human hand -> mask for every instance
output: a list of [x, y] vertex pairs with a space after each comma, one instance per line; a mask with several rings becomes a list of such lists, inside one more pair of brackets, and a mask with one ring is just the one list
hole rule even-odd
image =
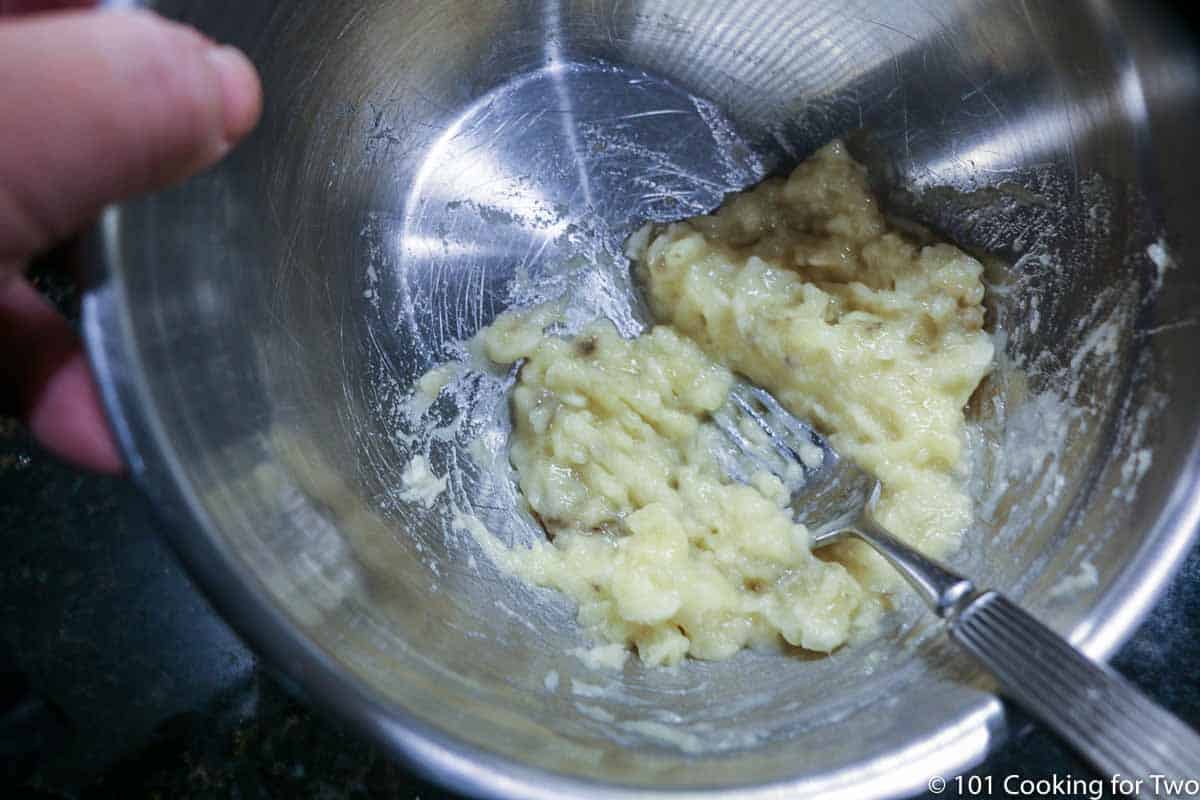
[[29, 259], [86, 226], [105, 205], [175, 183], [217, 162], [256, 125], [261, 112], [261, 85], [252, 64], [238, 51], [216, 45], [197, 32], [144, 11], [84, 10], [84, 0], [0, 0], [0, 413], [21, 417], [44, 447], [72, 464], [116, 474], [124, 469], [98, 400], [98, 394], [75, 332], [22, 275]]

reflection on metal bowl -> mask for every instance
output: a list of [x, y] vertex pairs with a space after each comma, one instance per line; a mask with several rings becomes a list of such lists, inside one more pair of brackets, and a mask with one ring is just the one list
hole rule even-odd
[[[109, 211], [96, 238], [103, 271], [85, 304], [86, 336], [134, 474], [173, 523], [175, 544], [226, 615], [307, 692], [434, 776], [463, 791], [506, 797], [616, 796], [635, 788], [807, 796], [842, 790], [860, 798], [906, 794], [978, 760], [1003, 730], [1003, 715], [985, 680], [937, 636], [933, 622], [903, 602], [881, 640], [813, 660], [745, 652], [727, 663], [690, 662], [675, 670], [596, 671], [570, 652], [585, 643], [563, 598], [506, 579], [450, 521], [451, 503], [472, 511], [509, 541], [539, 534], [517, 507], [504, 467], [505, 375], [462, 367], [432, 404], [412, 399], [413, 383], [435, 364], [468, 357], [462, 342], [506, 307], [564, 295], [574, 321], [604, 313], [630, 333], [646, 322], [621, 256], [623, 239], [641, 222], [692, 215], [841, 135], [870, 167], [890, 208], [990, 258], [991, 318], [1003, 356], [972, 408], [978, 521], [955, 564], [1015, 597], [1094, 656], [1105, 656], [1133, 628], [1188, 547], [1200, 513], [1196, 351], [1200, 277], [1180, 266], [1200, 255], [1194, 145], [1200, 85], [1192, 46], [1141, 4], [971, 0], [933, 6], [913, 0], [342, 1], [163, 0], [154, 6], [246, 49], [263, 70], [268, 96], [264, 125], [228, 163], [179, 189]], [[401, 499], [400, 475], [417, 452], [450, 484], [431, 510]]]

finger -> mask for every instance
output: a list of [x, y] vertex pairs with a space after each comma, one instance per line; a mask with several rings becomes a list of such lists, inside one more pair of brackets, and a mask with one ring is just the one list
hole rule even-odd
[[0, 276], [0, 410], [20, 417], [43, 446], [65, 460], [91, 470], [113, 474], [123, 472], [123, 465], [101, 409], [98, 394], [78, 339], [63, 317], [21, 276], [11, 275], [6, 278]]
[[172, 183], [217, 161], [256, 124], [261, 111], [261, 88], [254, 68], [238, 50], [217, 46], [193, 30], [142, 11], [98, 11], [22, 17], [0, 22], [0, 153], [0, 262], [19, 262], [85, 224], [106, 204]]
[[96, 0], [0, 0], [0, 15], [33, 13], [62, 10], [73, 8], [83, 8], [95, 5]]

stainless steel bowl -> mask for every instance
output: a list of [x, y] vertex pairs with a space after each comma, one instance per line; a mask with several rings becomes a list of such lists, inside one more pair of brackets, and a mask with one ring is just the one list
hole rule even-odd
[[[630, 286], [620, 242], [640, 221], [697, 213], [766, 173], [783, 170], [835, 135], [871, 166], [892, 208], [987, 254], [1001, 364], [972, 408], [978, 522], [956, 564], [1014, 595], [1094, 656], [1109, 654], [1145, 613], [1189, 545], [1197, 524], [1200, 272], [1188, 268], [1200, 254], [1197, 66], [1191, 43], [1142, 3], [970, 0], [932, 4], [915, 0], [422, 0], [164, 0], [155, 7], [246, 49], [263, 69], [268, 100], [262, 129], [222, 167], [178, 189], [110, 211], [99, 228], [100, 275], [85, 304], [85, 334], [132, 472], [169, 518], [175, 544], [223, 612], [309, 694], [439, 780], [466, 792], [505, 797], [617, 796], [641, 789], [795, 797], [839, 791], [861, 798], [907, 794], [979, 760], [1004, 731], [1003, 711], [985, 681], [941, 642], [929, 618], [903, 603], [882, 640], [815, 660], [757, 654], [664, 670], [595, 671], [570, 652], [584, 642], [563, 599], [500, 576], [472, 540], [450, 525], [450, 500], [514, 541], [538, 532], [514, 507], [503, 454], [505, 376], [466, 367], [428, 408], [409, 398], [415, 379], [440, 361], [470, 358], [461, 342], [505, 307], [565, 295], [576, 319], [605, 312], [630, 332], [645, 322]], [[399, 498], [399, 474], [416, 451], [451, 478], [448, 496], [429, 512]]]

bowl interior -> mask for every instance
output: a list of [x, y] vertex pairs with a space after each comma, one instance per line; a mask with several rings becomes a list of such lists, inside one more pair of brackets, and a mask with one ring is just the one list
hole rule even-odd
[[[309, 650], [289, 667], [313, 693], [331, 681], [353, 688], [358, 721], [463, 788], [525, 797], [557, 785], [529, 769], [554, 772], [576, 791], [601, 791], [600, 784], [714, 789], [785, 782], [797, 793], [854, 787], [857, 797], [902, 793], [979, 758], [1001, 728], [999, 705], [913, 601], [904, 601], [880, 640], [813, 660], [744, 652], [729, 661], [646, 671], [633, 658], [617, 673], [590, 667], [571, 651], [585, 645], [566, 599], [501, 576], [454, 517], [468, 511], [510, 543], [541, 535], [517, 506], [504, 450], [509, 376], [479, 362], [465, 341], [507, 307], [565, 297], [573, 324], [604, 314], [630, 335], [647, 323], [621, 254], [624, 238], [643, 222], [695, 215], [841, 135], [869, 166], [889, 207], [988, 257], [989, 323], [999, 344], [1000, 363], [971, 406], [977, 521], [953, 565], [1010, 595], [1097, 654], [1109, 650], [1131, 625], [1186, 542], [1199, 390], [1185, 326], [1198, 281], [1171, 265], [1180, 247], [1164, 222], [1152, 148], [1171, 134], [1149, 127], [1162, 99], [1133, 31], [1107, 4], [967, 1], [930, 8], [916, 0], [571, 1], [407, 0], [260, 2], [165, 0], [156, 7], [246, 49], [262, 69], [268, 98], [263, 127], [223, 167], [176, 190], [123, 207], [107, 219], [106, 323], [90, 331], [94, 352], [123, 358], [112, 401], [143, 421], [125, 436], [142, 483], [174, 505], [211, 549], [197, 567], [210, 590], [233, 579]], [[417, 453], [450, 478], [447, 495], [430, 511], [400, 499], [400, 472]], [[432, 403], [413, 393], [417, 378], [442, 362], [456, 363], [450, 384]], [[1161, 57], [1176, 46], [1147, 27]]]

